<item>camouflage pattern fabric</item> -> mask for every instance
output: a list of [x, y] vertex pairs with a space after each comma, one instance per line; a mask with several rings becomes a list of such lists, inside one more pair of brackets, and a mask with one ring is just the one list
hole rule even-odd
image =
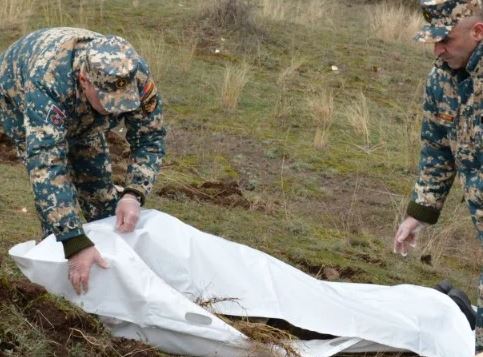
[[[164, 154], [164, 140], [165, 132], [162, 126], [162, 105], [147, 65], [142, 58], [137, 56], [135, 69], [128, 67], [131, 82], [121, 76], [115, 90], [132, 89], [131, 81], [137, 90], [136, 96], [138, 105], [131, 111], [122, 110], [117, 114], [102, 115], [93, 110], [80, 88], [78, 81], [79, 70], [86, 65], [87, 53], [93, 49], [93, 44], [110, 42], [113, 38], [82, 29], [66, 28], [55, 28], [36, 31], [12, 44], [0, 57], [0, 122], [6, 134], [15, 142], [28, 170], [33, 189], [37, 209], [45, 234], [54, 233], [59, 241], [65, 241], [84, 234], [81, 225], [80, 210], [88, 221], [113, 214], [117, 200], [117, 195], [112, 182], [109, 154], [104, 133], [123, 121], [127, 129], [126, 137], [130, 145], [131, 153], [126, 182], [126, 187], [146, 196], [151, 189], [160, 168], [161, 159]], [[111, 61], [110, 69], [121, 66], [122, 62]], [[119, 95], [120, 100], [127, 100], [135, 94]], [[96, 60], [95, 56], [89, 59], [91, 63]], [[138, 56], [134, 51], [128, 55]], [[110, 77], [117, 76], [114, 71]]]
[[[435, 223], [457, 173], [464, 188], [464, 197], [478, 233], [478, 237], [483, 245], [483, 174], [481, 168], [483, 160], [482, 151], [483, 79], [482, 81], [483, 44], [479, 44], [472, 54], [465, 69], [452, 70], [444, 63], [438, 60], [428, 77], [424, 105], [424, 118], [422, 126], [422, 146], [419, 178], [415, 185], [407, 211], [408, 215], [427, 223]], [[478, 302], [477, 342], [479, 351], [483, 351], [483, 299], [481, 299], [481, 288], [483, 280], [480, 280], [480, 298]]]

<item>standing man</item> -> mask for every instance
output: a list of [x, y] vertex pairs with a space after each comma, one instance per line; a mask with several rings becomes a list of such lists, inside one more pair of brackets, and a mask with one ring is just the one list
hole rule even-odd
[[[483, 44], [483, 14], [480, 0], [422, 0], [421, 4], [424, 16], [428, 23], [416, 37], [417, 41], [434, 43], [434, 53], [437, 58], [436, 62], [428, 77], [424, 102], [424, 118], [422, 126], [422, 146], [419, 177], [415, 185], [407, 211], [407, 217], [400, 225], [394, 240], [394, 251], [406, 255], [409, 247], [415, 245], [416, 233], [427, 224], [435, 224], [457, 173], [463, 185], [465, 200], [478, 233], [478, 237], [483, 246], [483, 174], [482, 170], [483, 158], [482, 152], [483, 132]], [[476, 329], [476, 352], [483, 352], [483, 269], [480, 274], [480, 281]]]
[[[116, 36], [106, 36], [83, 29], [69, 28], [53, 28], [39, 30], [21, 38], [0, 55], [0, 122], [5, 132], [15, 143], [19, 154], [27, 167], [44, 236], [53, 233], [63, 245], [65, 256], [69, 261], [69, 278], [77, 293], [87, 290], [90, 268], [95, 263], [102, 267], [108, 266], [82, 229], [80, 212], [88, 222], [116, 214], [117, 218], [116, 228], [122, 232], [133, 231], [138, 220], [140, 209], [155, 180], [164, 154], [164, 130], [162, 126], [162, 108], [160, 99], [146, 63], [126, 40]], [[131, 155], [126, 180], [126, 187], [120, 195], [113, 186], [111, 165], [105, 132], [122, 122], [126, 126]]]

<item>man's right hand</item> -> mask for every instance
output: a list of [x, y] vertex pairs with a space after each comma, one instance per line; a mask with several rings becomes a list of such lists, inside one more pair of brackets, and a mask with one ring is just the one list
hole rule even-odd
[[403, 256], [406, 256], [410, 247], [416, 247], [416, 238], [417, 234], [420, 230], [426, 226], [426, 224], [410, 216], [408, 216], [400, 225], [394, 238], [394, 253], [399, 253]]
[[97, 249], [93, 246], [91, 246], [82, 250], [76, 254], [69, 258], [69, 270], [68, 277], [78, 295], [79, 294], [87, 292], [88, 288], [89, 275], [91, 267], [94, 263], [98, 265], [103, 268], [108, 268], [108, 264], [101, 256]]

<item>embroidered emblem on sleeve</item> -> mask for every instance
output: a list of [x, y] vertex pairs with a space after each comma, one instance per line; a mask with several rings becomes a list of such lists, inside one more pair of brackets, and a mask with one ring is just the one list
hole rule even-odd
[[148, 113], [149, 113], [153, 112], [156, 108], [157, 102], [157, 89], [153, 81], [152, 80], [148, 80], [143, 89], [141, 101], [143, 110]]
[[66, 116], [62, 110], [58, 107], [56, 105], [52, 105], [49, 110], [48, 114], [47, 115], [47, 121], [51, 121], [54, 125], [58, 126], [62, 126], [64, 123]]

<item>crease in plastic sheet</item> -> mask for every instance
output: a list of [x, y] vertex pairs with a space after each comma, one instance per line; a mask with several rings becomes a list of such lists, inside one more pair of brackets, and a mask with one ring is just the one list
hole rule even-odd
[[[410, 285], [387, 286], [320, 281], [262, 252], [200, 231], [169, 215], [153, 210], [144, 210], [136, 230], [129, 234], [119, 234], [114, 231], [115, 217], [85, 224], [84, 229], [110, 264], [110, 269], [92, 268], [89, 293], [77, 297], [67, 279], [67, 266], [61, 245], [51, 236], [35, 246], [33, 242], [22, 243], [12, 248], [10, 253], [24, 274], [32, 281], [44, 286], [51, 292], [65, 297], [85, 310], [103, 316], [115, 335], [141, 339], [171, 353], [206, 356], [217, 355], [235, 356], [245, 355], [250, 346], [245, 336], [193, 302], [215, 298], [220, 301], [211, 307], [213, 312], [229, 315], [274, 318], [283, 319], [300, 328], [341, 337], [334, 340], [298, 341], [293, 343], [303, 356], [330, 356], [342, 351], [382, 351], [407, 350], [426, 356], [451, 357], [474, 356], [474, 336], [464, 316], [450, 298], [432, 289]], [[122, 320], [122, 324], [109, 324], [109, 318]], [[199, 321], [210, 321], [209, 325], [202, 325]], [[190, 320], [187, 316], [200, 316]]]

